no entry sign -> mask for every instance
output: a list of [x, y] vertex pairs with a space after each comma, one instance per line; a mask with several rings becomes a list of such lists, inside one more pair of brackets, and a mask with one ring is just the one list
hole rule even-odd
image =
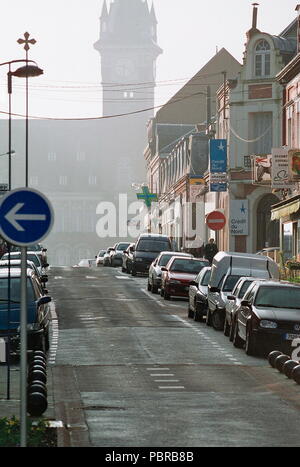
[[207, 215], [206, 219], [206, 223], [209, 228], [214, 231], [223, 229], [226, 223], [226, 219], [224, 215], [224, 214], [219, 211], [212, 211], [211, 213]]

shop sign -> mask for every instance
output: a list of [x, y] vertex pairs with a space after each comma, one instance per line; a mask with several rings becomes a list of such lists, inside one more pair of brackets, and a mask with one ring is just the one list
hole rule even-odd
[[271, 186], [275, 189], [289, 188], [293, 185], [289, 180], [289, 166], [288, 149], [284, 148], [273, 148], [272, 151], [271, 177]]
[[299, 181], [300, 179], [300, 149], [291, 149], [288, 151], [289, 171], [289, 177], [291, 181]]

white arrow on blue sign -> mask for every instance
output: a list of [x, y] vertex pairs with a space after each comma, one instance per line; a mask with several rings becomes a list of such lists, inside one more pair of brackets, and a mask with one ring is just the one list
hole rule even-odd
[[44, 194], [32, 188], [21, 188], [10, 191], [1, 199], [0, 210], [0, 234], [10, 243], [20, 246], [28, 246], [39, 242], [47, 236], [52, 227], [54, 219], [53, 209], [51, 204]]

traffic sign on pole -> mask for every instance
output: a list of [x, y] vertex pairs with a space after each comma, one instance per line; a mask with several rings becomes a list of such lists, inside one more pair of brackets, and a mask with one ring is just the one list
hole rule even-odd
[[31, 188], [19, 188], [8, 193], [1, 199], [0, 210], [0, 234], [10, 243], [20, 246], [28, 246], [39, 242], [46, 237], [52, 227], [54, 218], [52, 206], [46, 196], [38, 191]]
[[46, 197], [38, 191], [27, 187], [11, 191], [1, 199], [0, 208], [0, 235], [10, 243], [17, 245], [21, 247], [21, 295], [20, 300], [21, 304], [20, 311], [20, 402], [20, 447], [26, 447], [27, 439], [27, 335], [27, 247], [44, 239], [52, 228], [54, 218], [52, 206]]
[[209, 228], [214, 231], [221, 230], [223, 229], [226, 223], [226, 218], [224, 214], [222, 212], [218, 211], [212, 211], [211, 213], [207, 215], [206, 219], [206, 223]]

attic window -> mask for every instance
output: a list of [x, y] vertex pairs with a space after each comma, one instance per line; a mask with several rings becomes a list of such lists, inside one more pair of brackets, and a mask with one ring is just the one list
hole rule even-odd
[[260, 40], [257, 44], [255, 50], [255, 76], [260, 77], [270, 76], [270, 44], [265, 40]]

